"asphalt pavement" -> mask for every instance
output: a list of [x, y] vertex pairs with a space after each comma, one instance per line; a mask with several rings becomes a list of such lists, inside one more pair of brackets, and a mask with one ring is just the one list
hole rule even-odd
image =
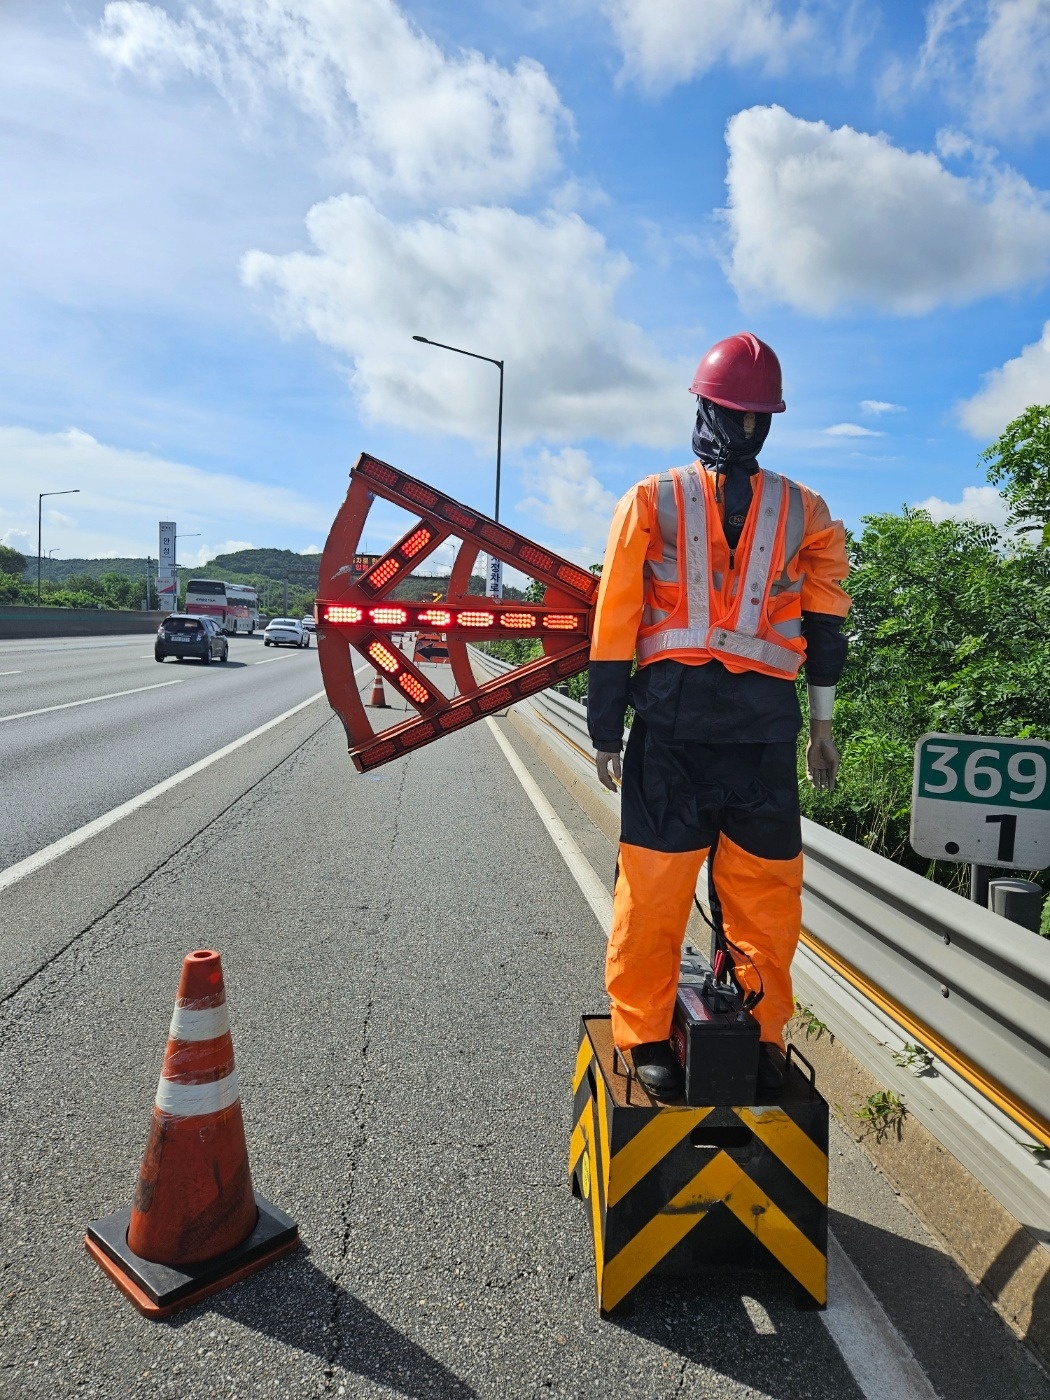
[[[565, 1167], [579, 1013], [601, 1008], [603, 931], [486, 725], [476, 725], [365, 777], [352, 770], [341, 728], [320, 699], [134, 814], [27, 874], [4, 893], [0, 926], [0, 1393], [14, 1397], [381, 1396], [772, 1397], [776, 1400], [852, 1400], [862, 1394], [818, 1314], [797, 1309], [793, 1288], [773, 1275], [646, 1288], [631, 1313], [601, 1321], [595, 1310], [592, 1245], [585, 1210], [569, 1193]], [[211, 946], [222, 951], [255, 1187], [300, 1222], [301, 1251], [162, 1324], [142, 1319], [84, 1253], [85, 1223], [131, 1202], [182, 958], [189, 949]], [[839, 1237], [899, 1262], [904, 1297], [919, 1279], [942, 1292], [941, 1312], [926, 1298], [922, 1330], [953, 1330], [956, 1361], [932, 1359], [939, 1394], [961, 1400], [995, 1391], [1005, 1400], [1046, 1400], [1046, 1380], [980, 1300], [950, 1275], [936, 1246], [842, 1133], [831, 1154]], [[215, 666], [174, 689], [186, 722], [224, 672]], [[316, 663], [296, 653], [256, 674], [288, 678]], [[51, 779], [60, 793], [72, 736]]]
[[285, 710], [321, 687], [315, 649], [264, 648], [260, 635], [231, 637], [227, 663], [154, 661], [152, 634], [128, 637], [0, 641], [0, 771], [5, 799], [0, 806], [0, 868], [14, 863]]

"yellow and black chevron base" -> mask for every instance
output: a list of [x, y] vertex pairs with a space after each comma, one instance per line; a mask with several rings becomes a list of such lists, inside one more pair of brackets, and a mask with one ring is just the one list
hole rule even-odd
[[599, 1311], [609, 1313], [648, 1276], [693, 1276], [706, 1269], [782, 1267], [798, 1282], [804, 1301], [821, 1308], [826, 1302], [828, 1106], [792, 1058], [789, 1062], [783, 1095], [773, 1104], [726, 1107], [667, 1106], [651, 1098], [636, 1079], [629, 1079], [614, 1049], [608, 1016], [582, 1017], [582, 1034], [573, 1077], [574, 1109], [568, 1168], [574, 1191], [589, 1209], [594, 1245]]

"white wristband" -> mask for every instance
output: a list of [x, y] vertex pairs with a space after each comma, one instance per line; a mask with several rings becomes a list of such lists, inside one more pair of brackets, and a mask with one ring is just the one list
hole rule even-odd
[[828, 721], [832, 720], [836, 690], [836, 685], [824, 685], [820, 686], [808, 685], [808, 700], [810, 721]]

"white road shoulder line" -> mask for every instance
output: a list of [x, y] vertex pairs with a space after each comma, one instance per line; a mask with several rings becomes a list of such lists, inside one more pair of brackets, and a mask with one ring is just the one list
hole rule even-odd
[[0, 893], [58, 857], [75, 848], [155, 799], [288, 719], [323, 697], [325, 692], [321, 690], [278, 716], [92, 821], [0, 872]]
[[165, 682], [151, 684], [108, 694], [41, 708], [0, 717], [0, 723], [54, 712], [107, 700], [167, 687], [184, 682], [182, 677]]
[[[828, 1232], [829, 1304], [819, 1315], [867, 1400], [938, 1400], [938, 1396], [906, 1344], [836, 1239]], [[593, 870], [569, 832], [495, 721], [491, 717], [485, 721], [562, 857], [607, 936], [612, 917], [612, 897]]]
[[612, 896], [585, 858], [568, 830], [531, 776], [513, 748], [493, 719], [488, 717], [486, 723], [516, 776], [589, 904], [602, 928], [603, 936], [607, 936], [612, 920]]
[[862, 1392], [868, 1400], [938, 1400], [938, 1395], [905, 1342], [835, 1237], [828, 1232], [828, 1305], [819, 1315]]

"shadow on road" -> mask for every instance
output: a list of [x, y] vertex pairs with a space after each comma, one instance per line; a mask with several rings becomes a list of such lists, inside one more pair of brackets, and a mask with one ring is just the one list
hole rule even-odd
[[281, 1345], [318, 1356], [326, 1365], [326, 1375], [357, 1374], [412, 1400], [477, 1400], [477, 1393], [441, 1363], [316, 1267], [303, 1248], [285, 1261], [171, 1319], [175, 1328], [209, 1310], [266, 1336]]
[[612, 1313], [606, 1322], [681, 1356], [684, 1376], [688, 1366], [719, 1374], [757, 1393], [776, 1396], [778, 1400], [864, 1400], [862, 1395], [814, 1310], [798, 1306], [798, 1293], [791, 1282], [772, 1273], [737, 1270], [712, 1271], [693, 1280], [655, 1280], [641, 1285], [634, 1305]]

